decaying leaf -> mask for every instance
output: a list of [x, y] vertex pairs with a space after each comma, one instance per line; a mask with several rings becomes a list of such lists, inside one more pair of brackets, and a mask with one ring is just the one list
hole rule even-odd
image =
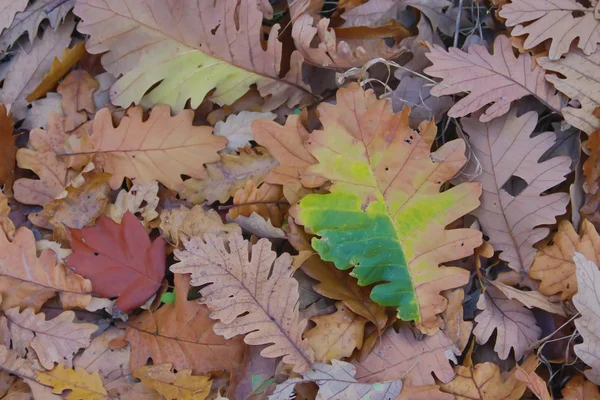
[[73, 130], [88, 120], [86, 111], [93, 114], [96, 111], [93, 99], [93, 93], [99, 86], [98, 81], [86, 71], [82, 69], [75, 69], [58, 85], [57, 92], [62, 95], [62, 108], [65, 114], [65, 130], [68, 132]]
[[228, 338], [242, 334], [245, 342], [252, 345], [271, 344], [260, 353], [265, 357], [283, 357], [283, 361], [294, 365], [294, 371], [301, 372], [307, 370], [313, 361], [313, 356], [307, 349], [307, 341], [302, 336], [307, 320], [299, 321], [298, 302], [298, 282], [292, 278], [291, 256], [285, 253], [276, 259], [276, 253], [270, 250], [271, 244], [267, 239], [260, 239], [249, 252], [249, 244], [240, 234], [232, 234], [228, 236], [226, 248], [224, 240], [217, 236], [207, 234], [203, 238], [193, 237], [185, 243], [185, 251], [175, 250], [175, 256], [182, 261], [171, 266], [171, 271], [175, 273], [191, 273], [193, 286], [204, 286], [201, 290], [202, 300], [212, 312], [210, 317], [221, 320], [213, 328], [216, 333]]
[[71, 311], [65, 311], [58, 316], [50, 320], [45, 320], [45, 313], [36, 314], [30, 307], [20, 313], [18, 307], [6, 310], [4, 314], [10, 334], [10, 338], [13, 347], [21, 357], [25, 357], [29, 346], [33, 349], [43, 367], [49, 370], [54, 368], [55, 363], [63, 363], [70, 367], [72, 363], [73, 356], [82, 348], [86, 348], [90, 343], [90, 336], [98, 329], [97, 325], [85, 323], [73, 323], [76, 314]]
[[433, 45], [430, 52], [425, 54], [434, 65], [425, 69], [426, 73], [435, 77], [442, 78], [442, 82], [431, 89], [431, 95], [438, 96], [456, 94], [464, 92], [469, 92], [467, 96], [453, 105], [448, 112], [448, 116], [453, 117], [465, 116], [478, 110], [493, 102], [478, 119], [482, 122], [488, 122], [509, 112], [511, 102], [531, 94], [551, 109], [557, 111], [561, 109], [561, 98], [554, 93], [554, 89], [545, 79], [545, 71], [540, 67], [531, 68], [532, 63], [531, 56], [527, 54], [514, 57], [512, 47], [508, 38], [500, 35], [495, 39], [493, 55], [489, 53], [486, 47], [481, 45], [470, 45], [467, 53], [455, 48], [451, 48], [447, 51], [441, 46]]
[[36, 378], [37, 382], [54, 387], [53, 393], [60, 394], [66, 390], [71, 390], [66, 398], [69, 400], [87, 400], [104, 399], [107, 393], [97, 372], [90, 374], [82, 369], [76, 370], [66, 368], [60, 364], [50, 371], [40, 371], [36, 372]]
[[214, 136], [210, 127], [192, 126], [193, 114], [192, 110], [184, 110], [172, 118], [169, 106], [162, 105], [153, 108], [148, 119], [144, 121], [142, 107], [130, 108], [117, 127], [114, 127], [109, 109], [103, 109], [97, 112], [93, 122], [93, 135], [69, 142], [67, 155], [83, 155], [94, 156], [94, 163], [105, 171], [113, 174], [110, 181], [111, 188], [116, 189], [120, 187], [124, 177], [132, 178], [135, 183], [145, 183], [156, 179], [170, 189], [177, 189], [183, 182], [180, 175], [185, 174], [199, 179], [206, 175], [203, 164], [218, 161], [220, 156], [216, 152], [225, 147], [226, 139]]
[[172, 364], [160, 364], [140, 367], [133, 372], [133, 377], [139, 379], [146, 385], [154, 389], [158, 392], [167, 400], [203, 400], [209, 395], [211, 386], [210, 378], [203, 376], [192, 376], [191, 370], [179, 370], [176, 372], [171, 372]]
[[600, 270], [594, 262], [587, 260], [583, 254], [576, 252], [574, 258], [576, 266], [576, 271], [578, 287], [578, 292], [573, 298], [573, 302], [578, 311], [581, 313], [581, 317], [575, 320], [575, 326], [583, 338], [583, 343], [574, 346], [574, 350], [576, 355], [592, 369], [584, 371], [587, 378], [596, 384], [600, 386], [600, 318], [598, 318], [598, 310], [600, 310], [600, 301], [599, 297], [600, 289]]
[[308, 341], [309, 347], [313, 349], [315, 357], [315, 361], [320, 362], [327, 363], [351, 356], [355, 348], [360, 349], [363, 341], [366, 319], [353, 313], [340, 302], [336, 303], [337, 311], [332, 314], [314, 317], [310, 319], [317, 325], [315, 327], [305, 332], [304, 336]]
[[409, 108], [405, 108], [401, 114], [393, 114], [388, 100], [377, 100], [372, 90], [364, 91], [356, 83], [337, 92], [337, 105], [322, 103], [318, 107], [324, 129], [312, 131], [309, 150], [319, 163], [308, 168], [308, 173], [326, 178], [332, 182], [329, 195], [310, 194], [300, 201], [297, 213], [300, 223], [321, 237], [312, 239], [312, 245], [324, 261], [333, 261], [340, 270], [353, 269], [351, 275], [358, 278], [359, 286], [375, 284], [370, 297], [379, 304], [396, 307], [399, 317], [405, 320], [414, 320], [427, 328], [440, 326], [442, 320], [436, 315], [444, 311], [447, 301], [439, 292], [464, 285], [468, 280], [468, 272], [456, 267], [439, 267], [439, 264], [469, 255], [482, 241], [480, 232], [469, 229], [444, 230], [446, 225], [477, 207], [481, 186], [476, 183], [464, 183], [440, 194], [440, 186], [455, 174], [466, 162], [463, 140], [448, 142], [432, 154], [430, 148], [437, 129], [433, 123], [421, 123], [420, 134], [409, 128], [408, 121]]
[[91, 35], [87, 43], [87, 52], [94, 54], [108, 52], [101, 57], [104, 68], [115, 76], [123, 75], [111, 88], [111, 101], [126, 108], [133, 102], [145, 105], [168, 104], [177, 112], [181, 111], [189, 98], [194, 109], [206, 98], [218, 104], [231, 104], [247, 92], [250, 85], [256, 84], [262, 96], [270, 96], [265, 109], [273, 109], [284, 103], [293, 106], [301, 102], [310, 91], [302, 81], [301, 67], [302, 57], [297, 53], [292, 54], [289, 71], [283, 79], [279, 78], [283, 44], [277, 40], [280, 26], [276, 25], [271, 29], [266, 50], [261, 45], [261, 21], [263, 16], [256, 0], [243, 1], [227, 0], [215, 3], [186, 0], [175, 2], [148, 2], [144, 0], [126, 0], [123, 7], [107, 3], [103, 0], [83, 0], [77, 2], [74, 12], [84, 20], [77, 28], [81, 33]]
[[482, 312], [474, 318], [476, 325], [473, 332], [479, 344], [485, 344], [496, 330], [496, 339], [494, 349], [502, 360], [507, 359], [512, 348], [517, 360], [521, 359], [539, 337], [542, 331], [538, 325], [532, 312], [523, 306], [519, 301], [506, 298], [500, 290], [493, 286], [488, 286], [484, 294], [480, 296], [477, 306]]
[[151, 242], [144, 228], [132, 213], [126, 212], [121, 224], [116, 223], [108, 217], [103, 216], [99, 218], [95, 226], [78, 229], [70, 229], [72, 237], [70, 243], [74, 252], [68, 258], [67, 265], [75, 271], [88, 278], [92, 281], [95, 293], [103, 297], [120, 297], [115, 304], [115, 308], [120, 311], [129, 311], [144, 304], [158, 289], [165, 272], [165, 241], [160, 237]]
[[450, 364], [448, 357], [454, 360], [453, 351], [454, 344], [441, 331], [432, 336], [426, 336], [421, 340], [417, 340], [409, 328], [404, 327], [397, 333], [393, 328], [387, 329], [383, 335], [377, 341], [370, 353], [362, 360], [353, 362], [357, 369], [356, 377], [360, 382], [373, 383], [390, 380], [403, 379], [406, 386], [435, 385], [434, 375], [439, 380], [446, 383], [451, 381], [454, 377], [454, 373]]
[[[474, 179], [482, 184], [484, 188], [481, 206], [472, 213], [479, 219], [484, 233], [490, 237], [489, 241], [496, 251], [502, 251], [500, 258], [508, 262], [508, 266], [519, 273], [528, 272], [537, 253], [533, 245], [548, 235], [549, 229], [538, 225], [554, 223], [556, 216], [564, 213], [569, 200], [568, 193], [541, 194], [546, 190], [562, 182], [570, 171], [571, 160], [565, 156], [554, 157], [539, 163], [541, 156], [554, 144], [555, 136], [554, 132], [546, 132], [530, 137], [537, 123], [537, 114], [532, 111], [517, 117], [517, 110], [513, 108], [509, 113], [486, 124], [480, 122], [472, 118], [461, 118], [461, 124], [469, 136], [473, 151], [480, 162], [483, 172]], [[511, 177], [519, 177], [528, 185], [524, 188], [510, 184]]]
[[318, 363], [312, 365], [310, 370], [302, 373], [302, 378], [291, 378], [276, 386], [274, 393], [268, 398], [271, 400], [286, 400], [294, 397], [293, 394], [294, 388], [298, 383], [312, 382], [316, 383], [319, 387], [317, 399], [327, 400], [344, 399], [362, 399], [381, 400], [396, 399], [402, 389], [402, 379], [384, 382], [371, 384], [359, 382], [354, 376], [356, 372], [355, 368], [352, 364], [337, 360], [332, 360], [332, 365]]

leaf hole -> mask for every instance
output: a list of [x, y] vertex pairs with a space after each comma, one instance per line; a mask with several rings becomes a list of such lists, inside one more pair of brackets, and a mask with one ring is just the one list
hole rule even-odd
[[575, 10], [571, 12], [572, 17], [575, 18], [579, 18], [584, 16], [586, 14], [583, 11], [579, 10]]
[[516, 176], [512, 176], [502, 187], [502, 189], [506, 190], [510, 195], [514, 197], [521, 193], [527, 186], [527, 182], [520, 177]]
[[99, 253], [97, 252], [92, 253], [95, 255], [93, 256], [99, 256]]

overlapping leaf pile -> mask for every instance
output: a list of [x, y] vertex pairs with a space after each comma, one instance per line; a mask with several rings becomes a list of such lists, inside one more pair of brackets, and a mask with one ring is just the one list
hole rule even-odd
[[593, 0], [0, 0], [0, 398], [13, 399], [431, 399], [599, 399], [600, 377], [600, 105], [600, 1]]

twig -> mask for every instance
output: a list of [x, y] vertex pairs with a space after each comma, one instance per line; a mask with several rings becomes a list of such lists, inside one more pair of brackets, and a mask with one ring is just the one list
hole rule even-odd
[[463, 5], [463, 0], [459, 0], [458, 10], [455, 28], [455, 32], [453, 44], [453, 47], [458, 47], [458, 42], [460, 26], [461, 17]]
[[70, 0], [56, 0], [53, 2], [44, 9], [44, 13], [47, 14], [51, 13], [53, 11], [68, 1]]

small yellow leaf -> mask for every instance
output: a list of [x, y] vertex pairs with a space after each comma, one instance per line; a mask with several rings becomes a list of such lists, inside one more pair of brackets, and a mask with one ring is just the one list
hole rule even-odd
[[206, 398], [210, 392], [211, 384], [210, 378], [203, 376], [191, 376], [191, 370], [181, 370], [176, 373], [171, 372], [172, 364], [167, 363], [163, 364], [139, 367], [134, 371], [133, 376], [141, 380], [145, 385], [154, 389], [162, 395], [168, 400], [174, 399], [179, 400], [202, 400]]
[[102, 399], [106, 397], [108, 393], [103, 386], [100, 376], [96, 370], [92, 375], [83, 369], [67, 369], [62, 364], [58, 364], [52, 371], [36, 371], [36, 380], [40, 383], [54, 388], [53, 393], [60, 394], [65, 390], [72, 390], [66, 397], [69, 400], [76, 400], [83, 399], [87, 400]]
[[86, 55], [85, 42], [80, 42], [71, 48], [66, 48], [63, 52], [61, 60], [54, 58], [50, 71], [46, 74], [38, 85], [26, 98], [29, 103], [44, 96], [48, 92], [55, 88], [61, 78], [80, 60]]

